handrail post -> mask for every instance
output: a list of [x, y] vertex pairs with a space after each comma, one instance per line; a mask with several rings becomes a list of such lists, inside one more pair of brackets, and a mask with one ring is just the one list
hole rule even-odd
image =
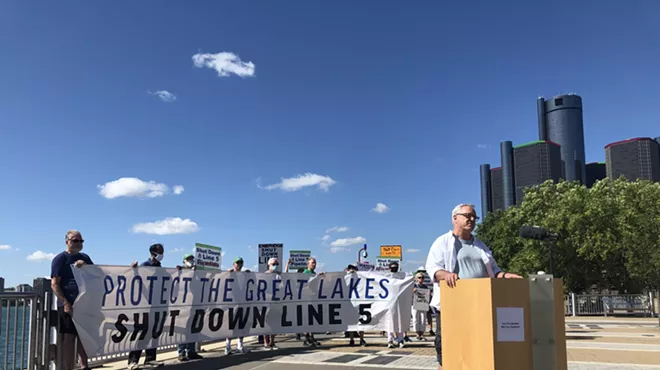
[[573, 317], [577, 316], [576, 311], [576, 304], [575, 293], [571, 293], [571, 301], [572, 315]]

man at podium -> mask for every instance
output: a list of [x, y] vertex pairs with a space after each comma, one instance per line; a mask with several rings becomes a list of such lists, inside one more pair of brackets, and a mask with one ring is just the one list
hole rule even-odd
[[433, 292], [430, 306], [437, 308], [435, 338], [435, 345], [439, 370], [442, 370], [442, 346], [440, 314], [440, 289], [439, 282], [444, 280], [449, 287], [454, 287], [458, 279], [491, 278], [522, 278], [521, 276], [501, 270], [494, 259], [490, 250], [482, 241], [472, 235], [478, 219], [474, 206], [470, 204], [460, 204], [453, 209], [452, 214], [453, 229], [435, 240], [430, 248], [426, 263], [426, 270], [433, 283]]

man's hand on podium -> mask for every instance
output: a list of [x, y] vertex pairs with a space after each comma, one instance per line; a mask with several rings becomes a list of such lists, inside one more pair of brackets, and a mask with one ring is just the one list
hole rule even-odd
[[444, 278], [444, 279], [449, 287], [452, 288], [456, 286], [456, 282], [458, 279], [458, 275], [455, 273], [447, 273]]
[[509, 279], [522, 279], [523, 277], [519, 275], [513, 273], [507, 272], [503, 272], [502, 278]]

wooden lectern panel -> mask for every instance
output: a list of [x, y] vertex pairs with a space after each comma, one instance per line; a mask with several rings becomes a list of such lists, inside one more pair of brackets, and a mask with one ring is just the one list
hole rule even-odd
[[557, 355], [556, 370], [568, 370], [567, 357], [566, 335], [564, 298], [563, 281], [561, 278], [554, 278], [553, 285], [554, 292], [555, 332]]
[[[445, 282], [441, 282], [441, 325], [443, 356], [443, 368], [451, 370], [532, 370], [532, 352], [531, 343], [529, 282], [525, 279], [484, 279], [458, 280], [456, 288], [449, 288]], [[507, 327], [501, 331], [499, 325], [502, 321]], [[522, 312], [522, 318], [516, 319], [515, 315]], [[498, 307], [502, 317], [498, 318]], [[506, 315], [515, 318], [505, 318]], [[498, 338], [498, 331], [502, 336]]]

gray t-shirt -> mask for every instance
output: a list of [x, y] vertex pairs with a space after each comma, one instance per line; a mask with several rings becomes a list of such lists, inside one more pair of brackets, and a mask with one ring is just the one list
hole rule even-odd
[[458, 274], [459, 279], [484, 278], [488, 277], [488, 272], [481, 256], [479, 247], [474, 245], [474, 239], [466, 240], [458, 239], [460, 244], [456, 246], [456, 257], [457, 261], [454, 273]]

